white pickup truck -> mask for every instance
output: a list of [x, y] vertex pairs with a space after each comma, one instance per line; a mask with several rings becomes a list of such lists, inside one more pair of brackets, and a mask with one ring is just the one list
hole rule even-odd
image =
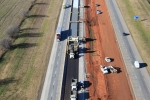
[[72, 90], [76, 90], [77, 92], [77, 79], [72, 79], [71, 85], [72, 89]]

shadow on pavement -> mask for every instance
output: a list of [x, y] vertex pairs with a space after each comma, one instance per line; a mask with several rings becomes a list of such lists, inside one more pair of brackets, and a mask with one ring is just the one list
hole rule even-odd
[[148, 66], [147, 63], [138, 63], [140, 64], [140, 68], [147, 67]]
[[79, 48], [79, 54], [82, 53], [94, 53], [96, 51], [90, 50], [90, 48], [88, 48], [82, 47], [84, 48], [80, 47]]
[[127, 36], [131, 34], [128, 33], [125, 33], [124, 31], [123, 36]]
[[73, 35], [71, 34], [71, 30], [64, 30], [66, 31], [62, 31], [61, 34], [61, 41], [63, 41], [69, 37], [67, 36], [69, 36]]

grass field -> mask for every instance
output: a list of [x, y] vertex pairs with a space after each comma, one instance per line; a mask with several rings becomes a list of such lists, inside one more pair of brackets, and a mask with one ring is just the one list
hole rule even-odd
[[1, 38], [5, 36], [7, 30], [11, 27], [15, 25], [19, 25], [24, 17], [24, 13], [28, 11], [28, 16], [25, 20], [21, 25], [20, 28], [20, 32], [21, 32], [17, 37], [13, 45], [3, 57], [0, 61], [0, 100], [37, 100], [38, 96], [41, 91], [41, 86], [43, 82], [47, 67], [54, 37], [56, 27], [58, 18], [59, 18], [59, 13], [62, 3], [62, 1], [56, 0], [35, 0], [35, 4], [31, 6], [31, 5], [34, 0], [1, 0], [0, 3], [1, 10], [0, 11], [0, 33], [1, 31], [0, 38]]
[[[141, 55], [144, 62], [148, 64], [147, 68], [150, 73], [150, 58], [149, 60], [150, 54], [150, 27], [149, 29], [150, 25], [150, 20], [149, 15], [150, 17], [150, 10], [149, 12], [150, 6], [147, 0], [117, 0], [117, 2], [126, 22], [132, 36]], [[138, 17], [140, 18], [136, 21], [132, 18], [136, 15], [140, 16]]]

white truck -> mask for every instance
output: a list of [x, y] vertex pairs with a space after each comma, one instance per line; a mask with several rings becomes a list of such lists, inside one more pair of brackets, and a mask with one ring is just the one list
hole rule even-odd
[[73, 90], [77, 91], [77, 79], [72, 79], [71, 84], [71, 89], [73, 92]]
[[73, 92], [72, 90], [70, 96], [71, 100], [76, 100], [77, 98], [77, 91], [73, 90]]

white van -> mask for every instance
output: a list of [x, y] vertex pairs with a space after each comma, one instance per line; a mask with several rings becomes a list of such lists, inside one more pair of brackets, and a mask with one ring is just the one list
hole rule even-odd
[[140, 68], [140, 65], [138, 61], [136, 61], [134, 62], [135, 68]]

